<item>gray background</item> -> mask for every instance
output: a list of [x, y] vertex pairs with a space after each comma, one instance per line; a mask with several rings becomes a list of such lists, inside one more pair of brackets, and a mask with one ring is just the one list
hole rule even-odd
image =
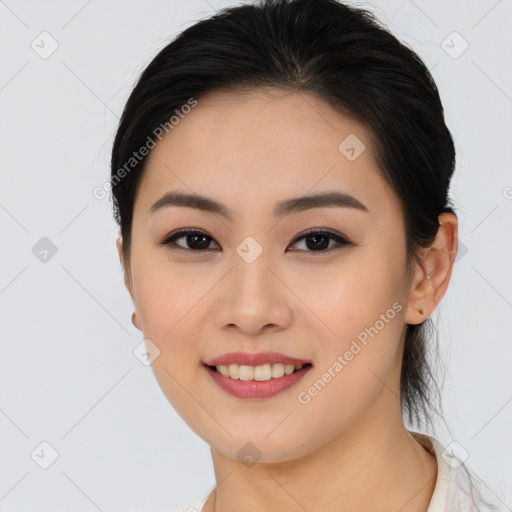
[[[1, 355], [1, 424], [0, 511], [172, 511], [183, 507], [214, 482], [209, 447], [190, 430], [167, 402], [150, 370], [132, 354], [143, 338], [131, 323], [132, 304], [124, 286], [115, 246], [116, 229], [108, 197], [98, 201], [91, 192], [108, 179], [110, 151], [118, 118], [138, 75], [169, 39], [192, 23], [233, 2], [196, 1], [31, 1], [0, 0], [1, 73], [0, 78], [2, 185], [0, 189], [1, 257], [0, 289]], [[457, 144], [457, 168], [452, 190], [460, 222], [460, 251], [448, 292], [433, 316], [438, 323], [442, 353], [447, 369], [445, 381], [445, 415], [451, 434], [440, 424], [436, 435], [445, 446], [454, 439], [469, 453], [468, 463], [503, 502], [503, 510], [512, 510], [512, 379], [511, 374], [512, 262], [512, 71], [510, 67], [512, 12], [511, 0], [449, 1], [397, 0], [357, 4], [373, 9], [398, 37], [413, 47], [431, 69], [442, 96], [448, 125]], [[59, 455], [52, 464], [52, 449]]]

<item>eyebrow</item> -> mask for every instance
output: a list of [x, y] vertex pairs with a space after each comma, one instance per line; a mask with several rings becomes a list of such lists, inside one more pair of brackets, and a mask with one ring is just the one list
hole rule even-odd
[[[346, 193], [335, 191], [314, 194], [285, 200], [276, 204], [273, 210], [274, 216], [281, 216], [304, 211], [315, 208], [332, 207], [338, 207], [353, 208], [361, 211], [368, 212], [367, 207], [354, 197]], [[187, 207], [213, 213], [221, 216], [231, 221], [234, 219], [232, 211], [224, 205], [210, 198], [198, 194], [192, 193], [168, 192], [152, 205], [149, 211], [152, 214], [167, 207]]]

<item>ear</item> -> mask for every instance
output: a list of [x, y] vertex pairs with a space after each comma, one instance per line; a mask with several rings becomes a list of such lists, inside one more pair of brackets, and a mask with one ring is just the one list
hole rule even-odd
[[421, 264], [418, 264], [409, 290], [409, 298], [405, 320], [407, 324], [420, 324], [431, 315], [446, 292], [450, 279], [458, 247], [458, 221], [456, 215], [449, 213], [442, 213], [438, 218], [440, 226], [434, 242], [425, 252]]
[[[124, 282], [127, 289], [132, 299], [132, 302], [135, 304], [133, 293], [133, 288], [132, 286], [130, 273], [125, 264], [123, 254], [123, 241], [121, 236], [119, 236], [116, 241], [116, 245], [119, 258], [121, 265], [123, 269], [124, 277]], [[137, 314], [135, 306], [135, 310], [132, 316], [132, 323], [138, 330], [142, 331], [142, 330]]]
[[119, 236], [116, 241], [116, 245], [119, 259], [122, 267], [123, 268], [124, 280], [125, 285], [133, 301], [133, 291], [131, 282], [129, 269], [127, 269], [125, 263], [123, 253], [123, 241], [121, 236]]

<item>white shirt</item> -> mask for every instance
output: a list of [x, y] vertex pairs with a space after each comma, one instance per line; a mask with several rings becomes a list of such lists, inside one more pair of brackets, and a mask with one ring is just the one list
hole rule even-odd
[[[475, 504], [471, 500], [469, 481], [463, 467], [458, 464], [457, 459], [450, 455], [450, 452], [446, 451], [442, 444], [434, 438], [421, 433], [409, 431], [410, 434], [431, 453], [436, 456], [438, 470], [435, 488], [426, 512], [476, 512]], [[214, 484], [199, 496], [187, 507], [179, 512], [202, 512], [203, 507], [211, 493], [215, 490], [216, 485]]]

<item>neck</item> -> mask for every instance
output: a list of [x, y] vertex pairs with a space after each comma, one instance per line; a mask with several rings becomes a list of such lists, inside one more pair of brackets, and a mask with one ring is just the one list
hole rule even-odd
[[426, 512], [434, 490], [437, 476], [437, 464], [435, 458], [409, 434], [403, 423], [402, 414], [395, 396], [384, 388], [385, 399], [379, 399], [372, 409], [372, 415], [362, 419], [342, 434], [316, 451], [300, 458], [278, 463], [258, 463], [249, 467], [239, 460], [231, 458], [212, 448], [212, 455], [217, 486], [203, 508], [203, 512], [264, 512], [278, 510], [282, 512], [333, 510], [344, 512], [375, 510], [377, 504], [380, 512]]

